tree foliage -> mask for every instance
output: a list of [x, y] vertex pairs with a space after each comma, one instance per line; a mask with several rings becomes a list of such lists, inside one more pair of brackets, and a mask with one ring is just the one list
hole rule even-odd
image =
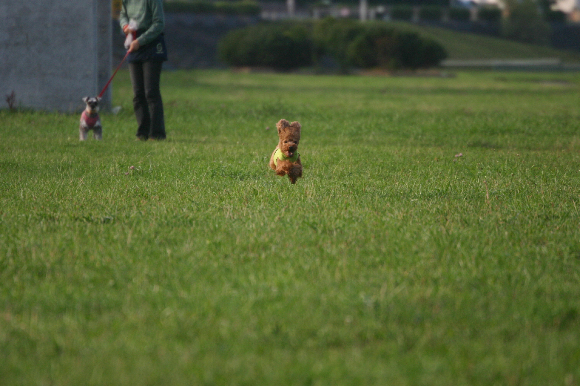
[[320, 63], [324, 57], [330, 57], [337, 63], [341, 72], [346, 72], [353, 67], [363, 68], [406, 69], [416, 69], [437, 66], [447, 55], [445, 49], [439, 44], [416, 33], [398, 30], [382, 22], [363, 23], [348, 19], [328, 18], [320, 21], [305, 23], [273, 23], [254, 26], [231, 32], [220, 42], [219, 48], [220, 58], [226, 63], [233, 66], [264, 66], [282, 70], [286, 70]]
[[221, 59], [230, 65], [241, 67], [245, 66], [270, 67], [279, 70], [287, 70], [310, 65], [312, 61], [312, 41], [306, 25], [280, 23], [282, 24], [260, 24], [232, 31], [221, 40], [218, 46], [218, 53]]
[[521, 1], [515, 0], [506, 0], [506, 4], [508, 8], [508, 13], [506, 18], [504, 18], [502, 26], [502, 35], [507, 38], [520, 41], [525, 43], [547, 45], [550, 40], [550, 25], [545, 21], [537, 4], [534, 0], [525, 0]]

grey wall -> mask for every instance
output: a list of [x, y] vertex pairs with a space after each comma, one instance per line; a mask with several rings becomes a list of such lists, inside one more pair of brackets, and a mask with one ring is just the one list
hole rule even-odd
[[[112, 27], [111, 23], [112, 13], [112, 5], [111, 1], [105, 0], [94, 0], [97, 4], [97, 11], [98, 41], [97, 45], [98, 81], [98, 90], [94, 95], [98, 95], [106, 84], [112, 74]], [[113, 88], [113, 84], [112, 82], [103, 96], [103, 106], [106, 108], [110, 108]]]
[[[111, 2], [102, 0], [29, 0], [25, 1], [9, 0], [0, 0], [0, 108], [9, 107], [5, 101], [7, 94], [15, 93], [17, 107], [68, 112], [77, 111], [82, 108], [82, 96], [97, 96], [111, 75]], [[110, 107], [111, 93], [109, 89], [104, 96], [103, 104], [105, 108]]]

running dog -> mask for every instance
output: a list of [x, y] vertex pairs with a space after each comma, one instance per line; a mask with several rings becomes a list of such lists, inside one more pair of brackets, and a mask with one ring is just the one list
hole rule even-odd
[[295, 122], [289, 123], [286, 119], [282, 119], [276, 124], [279, 137], [279, 142], [271, 156], [269, 166], [280, 176], [288, 175], [291, 183], [295, 184], [297, 179], [302, 176], [303, 169], [299, 153], [297, 151], [301, 133], [301, 126], [299, 122]]

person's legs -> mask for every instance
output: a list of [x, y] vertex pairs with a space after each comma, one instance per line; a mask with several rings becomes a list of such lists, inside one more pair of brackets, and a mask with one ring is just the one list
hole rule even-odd
[[147, 102], [144, 71], [144, 63], [137, 62], [135, 63], [129, 63], [130, 76], [134, 94], [133, 105], [138, 127], [136, 136], [140, 139], [147, 140], [150, 133], [150, 114]]
[[158, 61], [143, 62], [143, 70], [145, 90], [145, 97], [147, 102], [151, 125], [148, 134], [152, 139], [165, 139], [166, 137], [164, 118], [164, 113], [162, 99], [160, 91], [160, 79], [163, 62]]

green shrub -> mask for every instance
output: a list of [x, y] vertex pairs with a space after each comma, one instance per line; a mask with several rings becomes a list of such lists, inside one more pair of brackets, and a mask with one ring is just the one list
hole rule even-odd
[[453, 7], [455, 8], [450, 8], [449, 12], [449, 16], [450, 20], [457, 21], [469, 21], [470, 19], [470, 13], [469, 9], [463, 8], [457, 8]]
[[482, 21], [493, 22], [498, 22], [500, 21], [502, 16], [502, 12], [499, 8], [495, 7], [483, 7], [478, 10], [478, 20]]
[[236, 6], [234, 2], [215, 2], [216, 10], [219, 13], [227, 15], [233, 15], [237, 14], [237, 11]]
[[547, 21], [552, 22], [556, 22], [561, 23], [565, 22], [567, 17], [566, 13], [565, 13], [561, 11], [554, 11], [550, 10], [546, 13], [545, 17]]
[[240, 67], [246, 66], [269, 67], [279, 70], [288, 70], [305, 66], [312, 64], [312, 41], [305, 25], [277, 24], [261, 24], [230, 32], [221, 40], [218, 46], [219, 58], [229, 65]]
[[409, 6], [402, 5], [400, 6], [393, 6], [391, 9], [391, 18], [397, 20], [405, 20], [407, 21], [412, 19], [413, 13], [413, 8]]
[[391, 28], [382, 25], [370, 27], [356, 36], [354, 40], [348, 45], [347, 54], [350, 62], [355, 66], [362, 68], [382, 67], [383, 68], [392, 68], [396, 67], [396, 46], [395, 31]]
[[518, 2], [513, 4], [510, 10], [509, 17], [503, 20], [502, 29], [502, 35], [506, 38], [516, 40], [524, 43], [545, 45], [549, 44], [550, 36], [550, 25], [544, 19], [537, 7], [536, 3], [532, 0], [525, 0], [522, 2]]
[[421, 59], [419, 63], [419, 68], [428, 68], [432, 67], [437, 66], [444, 60], [448, 57], [448, 53], [442, 45], [435, 41], [431, 39], [426, 38], [422, 38], [422, 43], [420, 47], [421, 55]]
[[367, 27], [348, 45], [348, 52], [349, 63], [360, 68], [369, 68], [378, 67], [388, 69], [413, 69], [434, 67], [447, 57], [447, 53], [441, 45], [432, 40], [422, 38], [418, 34], [410, 32], [402, 32], [380, 25]]
[[430, 39], [423, 38], [415, 32], [398, 32], [395, 36], [395, 48], [396, 58], [394, 62], [396, 64], [396, 68], [409, 69], [429, 68], [437, 65], [447, 57], [447, 53], [443, 47], [438, 43]]
[[260, 15], [261, 11], [261, 7], [257, 2], [249, 1], [244, 1], [236, 3], [236, 7], [238, 14], [243, 15]]
[[206, 14], [211, 13], [218, 14], [241, 15], [259, 15], [261, 10], [259, 4], [253, 1], [216, 1], [218, 2], [200, 0], [198, 1], [177, 1], [167, 2], [163, 5], [166, 12], [183, 13], [197, 13]]
[[181, 1], [177, 2], [165, 2], [164, 7], [165, 12], [182, 13], [214, 13], [216, 10], [215, 3], [208, 1], [194, 1], [184, 2]]
[[308, 23], [263, 24], [232, 31], [221, 40], [218, 49], [220, 57], [224, 62], [232, 66], [246, 66], [269, 67], [280, 70], [288, 70], [317, 63], [325, 56], [331, 56], [338, 64], [341, 72], [347, 72], [352, 65], [361, 68], [411, 69], [426, 68], [438, 65], [448, 55], [443, 47], [434, 41], [426, 39], [413, 32], [401, 32], [383, 23], [363, 23], [348, 19], [338, 19], [328, 18], [312, 24]]
[[424, 6], [419, 9], [419, 16], [420, 20], [431, 21], [438, 21], [442, 19], [442, 8], [437, 6]]
[[348, 53], [348, 46], [363, 30], [361, 23], [350, 19], [342, 19], [326, 18], [314, 24], [313, 33], [313, 38], [315, 50], [315, 59], [318, 61], [323, 55], [328, 55], [334, 58], [337, 62], [340, 68], [341, 72], [346, 72], [350, 65], [350, 59]]

